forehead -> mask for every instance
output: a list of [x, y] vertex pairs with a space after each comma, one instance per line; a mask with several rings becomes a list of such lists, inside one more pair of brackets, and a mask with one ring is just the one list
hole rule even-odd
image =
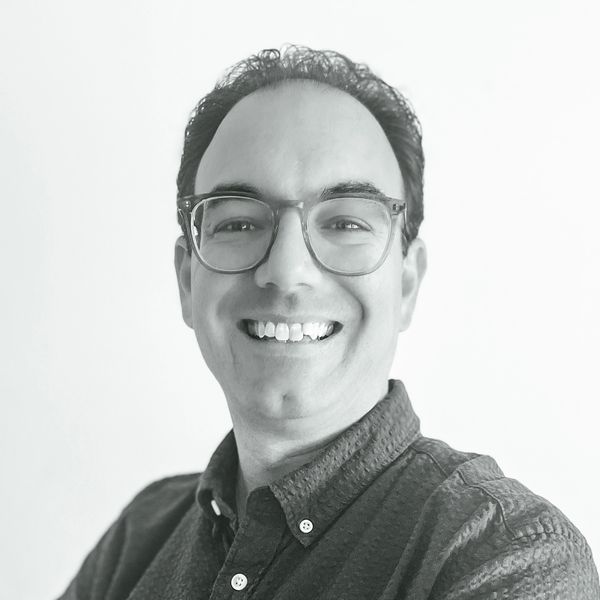
[[265, 195], [282, 196], [299, 200], [320, 192], [323, 188], [350, 181], [369, 182], [388, 195], [400, 197], [403, 189], [401, 173], [392, 149], [382, 128], [368, 109], [350, 95], [330, 87], [309, 82], [294, 81], [255, 92], [244, 98], [234, 106], [221, 123], [201, 161], [196, 175], [195, 192], [202, 193], [210, 191], [218, 185], [241, 183], [256, 187]]

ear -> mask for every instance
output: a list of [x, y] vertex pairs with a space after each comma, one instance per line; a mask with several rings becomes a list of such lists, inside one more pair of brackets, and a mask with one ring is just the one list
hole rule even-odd
[[185, 238], [181, 235], [177, 240], [175, 246], [175, 252], [174, 261], [176, 274], [178, 282], [180, 299], [183, 319], [186, 324], [193, 329], [192, 311], [191, 274], [191, 256], [188, 252]]
[[427, 256], [424, 242], [420, 238], [415, 238], [411, 243], [403, 260], [402, 273], [402, 297], [400, 310], [399, 331], [403, 331], [407, 329], [411, 322], [414, 311], [419, 289], [427, 268]]

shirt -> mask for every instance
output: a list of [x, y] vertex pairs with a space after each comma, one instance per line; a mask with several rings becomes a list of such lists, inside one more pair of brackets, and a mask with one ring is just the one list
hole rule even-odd
[[250, 492], [244, 519], [236, 523], [234, 500], [235, 480], [238, 461], [234, 433], [230, 432], [215, 452], [203, 474], [177, 475], [151, 484], [133, 499], [85, 560], [79, 572], [62, 597], [66, 600], [227, 600], [326, 600], [398, 600], [551, 599], [600, 600], [598, 577], [589, 548], [583, 536], [558, 509], [514, 480], [506, 477], [491, 457], [457, 451], [440, 441], [423, 437], [402, 382], [391, 382], [389, 393], [366, 415], [331, 442], [313, 460], [275, 482]]

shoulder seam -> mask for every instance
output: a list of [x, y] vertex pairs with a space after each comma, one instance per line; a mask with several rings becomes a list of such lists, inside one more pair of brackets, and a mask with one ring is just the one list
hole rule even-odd
[[457, 473], [464, 486], [479, 490], [494, 501], [498, 508], [505, 528], [511, 537], [512, 541], [519, 539], [508, 524], [502, 503], [496, 496], [482, 486], [468, 483], [460, 469], [463, 463], [460, 465], [451, 473], [447, 472], [433, 455], [427, 451], [422, 449], [413, 448], [414, 451], [428, 456], [446, 478], [448, 478], [453, 473]]
[[446, 478], [449, 474], [442, 466], [436, 458], [429, 452], [425, 450], [419, 448], [415, 448], [414, 445], [410, 447], [414, 450], [413, 451], [419, 454], [423, 454], [429, 457], [434, 464]]
[[479, 490], [494, 501], [498, 508], [502, 519], [503, 524], [506, 530], [514, 541], [519, 538], [513, 530], [508, 524], [503, 505], [499, 498], [498, 498], [492, 493], [484, 487], [479, 485], [473, 484], [468, 483], [465, 479], [463, 474], [459, 469], [455, 469], [461, 480], [465, 486]]

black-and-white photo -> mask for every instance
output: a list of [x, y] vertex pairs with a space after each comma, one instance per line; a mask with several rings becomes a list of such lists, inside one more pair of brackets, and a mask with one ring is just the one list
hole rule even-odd
[[61, 0], [56, 3], [8, 3], [0, 29], [3, 232], [1, 473], [3, 480], [1, 596], [17, 600], [42, 597], [64, 600], [305, 600], [600, 600], [597, 565], [600, 542], [598, 465], [600, 306], [600, 187], [597, 176], [600, 88], [597, 72], [599, 9], [590, 2], [376, 2], [232, 3], [211, 6], [194, 1], [89, 3]]

